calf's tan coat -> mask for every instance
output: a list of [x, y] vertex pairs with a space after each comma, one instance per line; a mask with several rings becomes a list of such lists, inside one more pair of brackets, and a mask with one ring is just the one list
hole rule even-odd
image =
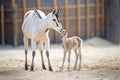
[[70, 38], [67, 37], [68, 33], [68, 31], [69, 30], [65, 29], [61, 32], [62, 40], [62, 47], [64, 51], [63, 64], [62, 62], [61, 72], [63, 69], [64, 64], [65, 60], [67, 51], [69, 53], [68, 56], [68, 72], [70, 69], [70, 60], [71, 50], [75, 50], [74, 51], [76, 58], [74, 68], [74, 70], [76, 70], [76, 66], [79, 58], [79, 66], [78, 70], [82, 69], [81, 68], [81, 60], [82, 56], [81, 52], [82, 44], [82, 38], [81, 40], [78, 36], [68, 37]]

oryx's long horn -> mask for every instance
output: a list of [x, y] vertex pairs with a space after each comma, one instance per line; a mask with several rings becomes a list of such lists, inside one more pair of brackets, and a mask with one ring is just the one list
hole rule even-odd
[[38, 11], [37, 10], [36, 8], [35, 11], [39, 17], [41, 20], [42, 18]]
[[62, 7], [58, 6], [57, 14], [61, 14], [60, 13], [62, 9]]

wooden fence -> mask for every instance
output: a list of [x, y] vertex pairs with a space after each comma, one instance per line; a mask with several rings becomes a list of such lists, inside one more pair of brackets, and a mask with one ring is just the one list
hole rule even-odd
[[105, 32], [106, 36], [106, 39], [117, 44], [120, 43], [120, 0], [106, 0], [105, 3], [106, 6], [105, 9], [106, 16], [105, 14], [106, 28], [106, 34]]
[[[104, 0], [10, 0], [12, 1], [11, 4], [12, 6], [13, 7], [4, 9], [2, 5], [1, 8], [1, 18], [0, 23], [1, 21], [1, 27], [2, 35], [0, 39], [2, 39], [1, 42], [4, 45], [9, 40], [4, 38], [7, 38], [4, 36], [7, 36], [4, 31], [8, 31], [9, 34], [12, 34], [12, 39], [10, 38], [13, 42], [9, 42], [8, 44], [13, 44], [16, 46], [23, 43], [23, 35], [21, 30], [21, 26], [25, 12], [31, 9], [35, 9], [35, 8], [39, 9], [43, 11], [47, 14], [53, 10], [55, 8], [57, 8], [57, 5], [62, 5], [63, 9], [61, 13], [60, 20], [64, 28], [68, 28], [69, 30], [69, 36], [77, 35], [83, 39], [85, 39], [93, 37], [105, 37], [105, 33], [104, 8]], [[51, 43], [59, 43], [61, 42], [60, 37], [55, 31], [51, 30], [50, 33]], [[13, 20], [9, 19], [9, 16], [4, 19], [4, 13], [7, 13], [8, 11], [11, 15]], [[5, 27], [7, 29], [6, 26], [12, 27], [12, 30], [4, 30]], [[11, 23], [11, 25], [7, 25], [9, 23]], [[12, 13], [9, 12], [11, 11]], [[4, 25], [5, 23], [6, 25]]]

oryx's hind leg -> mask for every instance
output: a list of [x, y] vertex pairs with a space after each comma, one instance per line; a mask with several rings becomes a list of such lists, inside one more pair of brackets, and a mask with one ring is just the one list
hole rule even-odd
[[75, 61], [74, 70], [76, 70], [76, 66], [78, 61], [78, 56], [77, 49], [74, 50], [74, 51], [76, 59]]
[[27, 57], [28, 45], [28, 39], [25, 35], [23, 38], [25, 53], [25, 70], [29, 70], [28, 69]]
[[46, 69], [43, 58], [43, 42], [41, 42], [39, 41], [38, 45], [40, 53], [41, 53], [41, 57], [42, 63], [42, 68], [46, 70]]
[[30, 70], [33, 71], [34, 69], [34, 63], [35, 51], [36, 47], [36, 43], [32, 38], [31, 42], [32, 50], [33, 50], [32, 55], [32, 61]]
[[49, 49], [50, 41], [48, 37], [45, 42], [45, 49], [48, 62], [48, 66], [50, 71], [53, 71], [53, 69], [52, 69], [49, 57]]

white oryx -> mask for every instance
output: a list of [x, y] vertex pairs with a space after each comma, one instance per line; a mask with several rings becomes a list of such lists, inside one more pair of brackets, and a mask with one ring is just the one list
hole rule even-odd
[[60, 24], [58, 19], [61, 8], [59, 6], [58, 9], [53, 11], [46, 16], [42, 11], [38, 10], [34, 9], [36, 10], [31, 10], [27, 12], [26, 13], [24, 17], [24, 20], [22, 26], [22, 30], [24, 35], [23, 39], [24, 37], [24, 41], [25, 55], [25, 70], [28, 70], [27, 58], [28, 44], [28, 39], [31, 39], [31, 44], [33, 52], [32, 53], [32, 61], [30, 70], [33, 71], [34, 69], [34, 59], [36, 47], [36, 42], [38, 42], [38, 46], [41, 54], [42, 66], [43, 69], [47, 69], [46, 68], [44, 64], [43, 55], [43, 43], [45, 43], [45, 49], [48, 62], [48, 66], [50, 71], [52, 71], [52, 69], [49, 58], [49, 50], [50, 40], [48, 35], [49, 33], [49, 29], [51, 28], [60, 33], [63, 29], [61, 23]]

